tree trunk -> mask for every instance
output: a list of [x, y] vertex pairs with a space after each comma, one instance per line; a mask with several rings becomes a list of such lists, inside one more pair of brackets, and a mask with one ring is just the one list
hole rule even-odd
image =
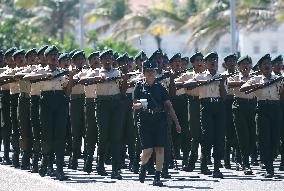
[[161, 49], [161, 45], [162, 39], [159, 35], [154, 36], [155, 39], [157, 44], [157, 48], [160, 49]]

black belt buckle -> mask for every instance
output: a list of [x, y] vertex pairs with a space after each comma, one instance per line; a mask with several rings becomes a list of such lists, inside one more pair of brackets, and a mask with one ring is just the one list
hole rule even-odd
[[211, 97], [209, 98], [205, 98], [209, 101], [208, 102], [214, 103], [212, 102], [219, 102], [220, 100], [220, 98], [218, 97]]

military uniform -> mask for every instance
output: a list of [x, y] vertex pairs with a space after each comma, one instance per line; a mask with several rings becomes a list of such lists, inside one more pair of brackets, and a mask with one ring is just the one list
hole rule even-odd
[[[257, 116], [256, 118], [257, 130], [259, 138], [260, 154], [262, 163], [265, 165], [267, 173], [264, 177], [272, 177], [274, 174], [273, 162], [276, 155], [279, 144], [280, 127], [282, 120], [282, 116], [280, 102], [280, 97], [279, 93], [283, 83], [279, 82], [274, 84], [256, 91], [255, 94], [257, 98], [257, 110], [256, 112]], [[260, 75], [252, 78], [245, 83], [242, 87], [249, 86], [256, 83], [265, 83], [278, 77], [273, 74], [269, 80], [262, 75]]]

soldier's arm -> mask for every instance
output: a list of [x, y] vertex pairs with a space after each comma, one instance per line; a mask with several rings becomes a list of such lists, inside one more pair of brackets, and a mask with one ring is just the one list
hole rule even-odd
[[176, 128], [177, 132], [179, 133], [181, 132], [181, 128], [177, 117], [171, 102], [169, 101], [171, 100], [168, 100], [164, 102], [164, 106], [166, 111], [170, 116], [173, 121], [174, 121]]
[[257, 84], [252, 78], [251, 80], [249, 80], [241, 86], [240, 91], [241, 92], [245, 92], [249, 90], [259, 86], [258, 82]]

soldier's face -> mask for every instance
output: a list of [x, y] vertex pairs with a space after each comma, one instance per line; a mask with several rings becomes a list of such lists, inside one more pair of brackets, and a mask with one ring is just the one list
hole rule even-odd
[[93, 57], [89, 62], [90, 66], [93, 68], [100, 68], [101, 66], [101, 62], [99, 57]]
[[217, 71], [218, 67], [218, 58], [210, 58], [206, 60], [206, 68], [210, 71]]
[[6, 55], [4, 58], [4, 60], [8, 65], [10, 67], [14, 67], [15, 65], [12, 55], [13, 54], [8, 54], [10, 55]]
[[146, 79], [146, 81], [151, 82], [149, 83], [153, 83], [155, 80], [156, 74], [156, 70], [149, 69], [151, 70], [146, 70], [144, 71], [144, 75]]
[[46, 56], [46, 57], [48, 65], [53, 69], [57, 67], [58, 65], [58, 53], [57, 51], [53, 51]]
[[19, 55], [15, 57], [14, 60], [17, 67], [22, 67], [26, 65], [26, 61], [24, 55]]
[[111, 70], [113, 62], [113, 57], [111, 55], [107, 55], [101, 59], [102, 64], [105, 69], [107, 70]]
[[65, 68], [65, 69], [69, 68], [71, 61], [68, 59], [64, 59], [59, 62], [59, 67], [61, 68]]
[[281, 62], [277, 62], [279, 63], [275, 63], [272, 68], [273, 72], [277, 74], [281, 73], [281, 72], [283, 68], [283, 63]]
[[38, 60], [39, 60], [36, 53], [31, 53], [27, 58], [27, 64], [31, 65], [35, 65], [38, 64]]
[[77, 56], [76, 58], [72, 59], [73, 64], [77, 67], [75, 68], [82, 68], [85, 63], [85, 58], [82, 56]]
[[235, 70], [235, 66], [237, 62], [238, 61], [234, 58], [228, 58], [228, 59], [225, 63], [226, 70], [227, 68], [230, 72], [231, 71]]
[[252, 67], [252, 63], [246, 60], [245, 60], [239, 63], [239, 71], [244, 75], [248, 75]]
[[192, 64], [195, 71], [196, 70], [197, 72], [201, 72], [205, 67], [204, 60], [202, 56], [197, 56], [194, 60]]
[[47, 60], [43, 53], [42, 52], [39, 56], [39, 61], [42, 66], [46, 66], [47, 64]]
[[264, 76], [269, 75], [270, 75], [272, 71], [271, 62], [269, 59], [265, 59], [265, 61], [264, 59], [260, 65], [260, 70]]

